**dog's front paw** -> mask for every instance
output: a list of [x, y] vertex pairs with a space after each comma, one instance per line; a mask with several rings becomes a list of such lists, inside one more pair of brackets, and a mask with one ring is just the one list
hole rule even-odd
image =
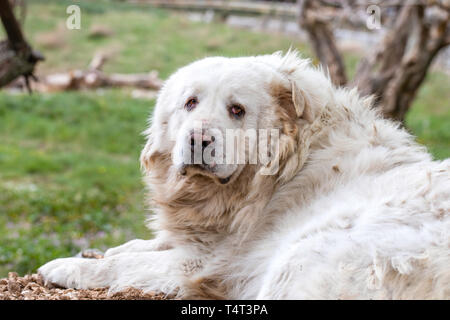
[[56, 285], [61, 287], [83, 289], [102, 287], [101, 278], [95, 277], [96, 272], [97, 260], [78, 258], [61, 258], [49, 262], [38, 269], [38, 273], [42, 276], [46, 284]]

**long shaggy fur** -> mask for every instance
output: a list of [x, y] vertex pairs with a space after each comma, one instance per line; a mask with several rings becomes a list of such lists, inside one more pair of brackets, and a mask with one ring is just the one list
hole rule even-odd
[[[74, 258], [54, 260], [39, 270], [47, 280], [64, 286], [87, 287], [108, 286], [114, 291], [130, 286], [177, 295], [182, 298], [271, 299], [448, 299], [450, 295], [450, 217], [450, 161], [433, 161], [424, 148], [416, 143], [411, 135], [396, 123], [382, 118], [371, 106], [371, 99], [358, 97], [357, 90], [335, 89], [323, 71], [314, 68], [295, 52], [246, 58], [207, 58], [180, 70], [168, 80], [160, 94], [150, 127], [146, 132], [148, 141], [142, 152], [141, 159], [149, 200], [154, 212], [150, 220], [151, 228], [158, 234], [154, 240], [136, 240], [108, 251], [104, 260], [94, 262]], [[233, 78], [237, 85], [248, 88], [247, 95], [254, 100], [260, 99], [254, 111], [256, 128], [280, 128], [279, 169], [274, 175], [261, 175], [262, 165], [244, 165], [230, 184], [220, 185], [207, 175], [180, 176], [172, 161], [174, 146], [168, 137], [174, 129], [173, 121], [183, 121], [179, 111], [171, 108], [176, 102], [186, 79], [183, 74], [207, 73], [211, 65], [234, 68]], [[255, 72], [257, 81], [251, 84], [245, 83], [246, 66]]]

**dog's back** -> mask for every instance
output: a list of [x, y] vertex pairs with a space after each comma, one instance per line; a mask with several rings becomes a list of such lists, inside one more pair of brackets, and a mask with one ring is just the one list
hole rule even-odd
[[268, 207], [268, 215], [280, 214], [272, 232], [258, 248], [273, 248], [262, 282], [258, 298], [377, 299], [432, 299], [450, 298], [450, 211], [450, 160], [434, 162], [424, 148], [413, 141], [413, 137], [397, 124], [380, 118], [375, 111], [368, 109], [354, 92], [338, 91], [336, 95], [336, 103], [330, 114], [330, 128], [311, 148], [309, 159], [301, 171], [273, 197], [273, 201]]

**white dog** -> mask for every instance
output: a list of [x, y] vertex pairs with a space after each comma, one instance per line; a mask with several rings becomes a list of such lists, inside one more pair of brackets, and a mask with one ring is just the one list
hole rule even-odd
[[[271, 299], [419, 299], [450, 298], [450, 160], [433, 161], [425, 148], [415, 143], [413, 137], [395, 123], [381, 118], [371, 107], [371, 99], [359, 97], [356, 90], [335, 89], [323, 71], [314, 68], [293, 51], [283, 56], [279, 53], [265, 56], [234, 58], [217, 57], [200, 60], [180, 69], [168, 79], [160, 93], [147, 135], [148, 139], [140, 157], [154, 212], [151, 224], [157, 235], [153, 240], [135, 240], [107, 251], [104, 259], [65, 258], [51, 261], [39, 269], [45, 280], [64, 287], [85, 288], [110, 287], [111, 292], [131, 287], [160, 292], [184, 298]], [[220, 163], [230, 151], [217, 155], [229, 139], [214, 139], [230, 129], [278, 130], [280, 136], [269, 138], [278, 145], [265, 153], [270, 161]], [[201, 151], [212, 150], [213, 161], [189, 164], [184, 157], [197, 147], [200, 138]], [[245, 153], [256, 147], [240, 136], [237, 143], [246, 144]]]

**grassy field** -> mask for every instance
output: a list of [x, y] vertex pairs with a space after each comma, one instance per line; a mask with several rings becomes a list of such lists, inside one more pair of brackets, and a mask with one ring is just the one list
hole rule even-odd
[[[14, 95], [0, 92], [0, 278], [13, 269], [22, 274], [33, 271], [40, 265], [53, 258], [72, 255], [84, 248], [93, 247], [105, 249], [136, 237], [147, 238], [152, 234], [144, 228], [146, 210], [143, 204], [143, 188], [140, 178], [138, 156], [144, 142], [141, 134], [155, 101], [132, 99], [126, 91], [108, 90], [100, 93], [75, 92], [52, 94]], [[233, 56], [269, 53], [294, 46], [309, 56], [311, 51], [303, 44], [288, 37], [232, 29], [223, 25], [194, 23], [176, 14], [137, 6], [103, 1], [79, 2], [82, 14], [82, 30], [69, 30], [65, 28], [66, 8], [72, 1], [30, 1], [24, 32], [32, 44], [44, 53], [47, 60], [39, 66], [38, 74], [86, 67], [95, 52], [101, 51], [113, 54], [104, 71], [125, 72], [140, 72], [157, 69], [163, 79], [183, 64], [208, 55], [222, 55]], [[450, 89], [448, 76], [433, 72], [427, 78], [407, 118], [407, 126], [437, 159], [450, 158]], [[355, 56], [347, 56], [346, 62], [353, 70], [356, 62]], [[106, 36], [92, 35], [94, 29], [106, 30]]]

